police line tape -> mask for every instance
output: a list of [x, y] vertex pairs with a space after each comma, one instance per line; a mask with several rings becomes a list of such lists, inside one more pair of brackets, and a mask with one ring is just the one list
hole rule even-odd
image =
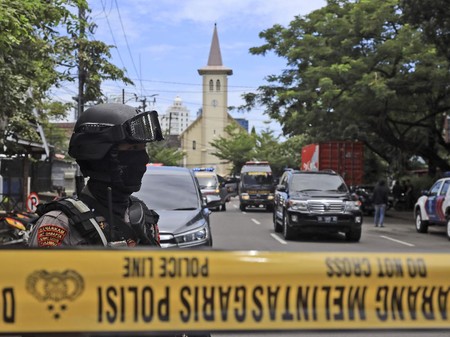
[[0, 333], [51, 333], [128, 331], [132, 332], [185, 331], [241, 331], [357, 329], [450, 329], [450, 254], [338, 253], [297, 253], [248, 251], [132, 250], [62, 250], [0, 250]]

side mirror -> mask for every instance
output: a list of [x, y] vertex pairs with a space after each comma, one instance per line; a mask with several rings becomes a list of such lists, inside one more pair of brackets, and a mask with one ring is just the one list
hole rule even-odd
[[211, 208], [219, 207], [221, 204], [221, 199], [219, 196], [215, 195], [207, 195], [205, 196], [206, 202], [206, 207]]

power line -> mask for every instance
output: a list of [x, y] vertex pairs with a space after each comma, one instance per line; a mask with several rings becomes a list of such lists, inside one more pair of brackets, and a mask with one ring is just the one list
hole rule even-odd
[[[164, 81], [145, 79], [140, 79], [140, 81], [145, 82], [161, 83], [165, 84], [178, 85], [200, 86], [203, 87], [203, 84], [195, 83], [176, 82], [170, 81]], [[228, 88], [244, 88], [249, 89], [256, 90], [257, 88], [253, 86], [248, 86], [232, 85], [228, 85]]]
[[[101, 2], [106, 21], [114, 44], [116, 46], [118, 46], [117, 42], [116, 42], [114, 34], [109, 20], [108, 15], [106, 12], [105, 4], [104, 4], [103, 0], [101, 0]], [[125, 70], [125, 73], [127, 73], [127, 71], [125, 65], [118, 47], [116, 47], [119, 58]]]
[[[131, 80], [135, 81], [146, 82], [157, 83], [174, 85], [195, 86], [203, 87], [203, 84], [195, 83], [180, 82], [170, 81], [163, 81], [147, 79], [139, 78], [134, 78], [130, 77]], [[252, 90], [256, 90], [259, 88], [252, 86], [234, 85], [230, 85], [228, 84], [227, 88], [239, 88]], [[78, 77], [76, 73], [68, 75], [68, 76], [73, 78]], [[228, 90], [228, 92], [239, 92], [242, 90]], [[220, 92], [222, 91], [218, 91], [216, 92]], [[188, 92], [190, 91], [185, 91]]]
[[131, 52], [131, 51], [125, 31], [121, 16], [117, 1], [118, 0], [115, 0], [115, 3], [119, 19], [124, 37], [129, 54], [134, 68], [135, 73], [136, 73], [138, 78], [141, 77], [138, 71], [137, 70], [132, 53]]

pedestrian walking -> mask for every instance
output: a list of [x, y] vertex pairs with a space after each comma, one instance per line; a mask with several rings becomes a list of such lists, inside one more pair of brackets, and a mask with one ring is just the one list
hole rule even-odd
[[406, 199], [407, 207], [408, 210], [412, 210], [414, 206], [415, 200], [415, 194], [414, 187], [410, 180], [408, 178], [406, 181], [406, 188], [405, 195]]
[[374, 190], [372, 197], [372, 201], [374, 205], [375, 212], [374, 213], [374, 223], [375, 227], [384, 227], [384, 220], [387, 203], [388, 203], [389, 189], [386, 185], [386, 183], [384, 180], [380, 180]]
[[394, 208], [398, 205], [397, 204], [401, 198], [404, 191], [402, 186], [401, 185], [399, 180], [396, 180], [394, 185], [392, 189], [392, 191], [394, 202], [393, 206]]

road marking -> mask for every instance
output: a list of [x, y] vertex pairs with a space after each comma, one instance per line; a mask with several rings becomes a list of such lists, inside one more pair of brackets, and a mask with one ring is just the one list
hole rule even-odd
[[387, 236], [379, 236], [381, 237], [395, 242], [408, 246], [413, 247], [416, 245], [412, 244], [406, 242], [391, 238]]
[[287, 242], [282, 239], [277, 235], [273, 233], [269, 234], [276, 240], [282, 244], [287, 244]]
[[261, 223], [260, 222], [253, 218], [251, 219], [255, 224], [260, 225]]

